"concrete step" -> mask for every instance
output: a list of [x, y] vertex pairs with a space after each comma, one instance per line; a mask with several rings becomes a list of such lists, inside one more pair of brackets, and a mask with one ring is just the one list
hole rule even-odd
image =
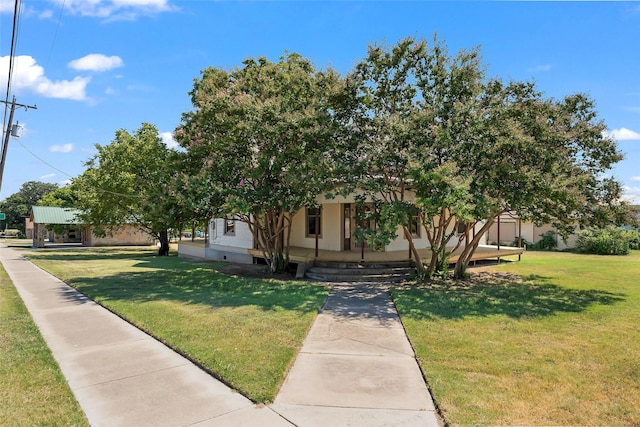
[[409, 278], [412, 274], [381, 275], [383, 274], [371, 275], [356, 275], [326, 274], [315, 274], [311, 272], [307, 272], [306, 277], [314, 280], [330, 282], [400, 282]]
[[331, 268], [354, 269], [379, 268], [397, 268], [401, 267], [408, 268], [413, 268], [414, 265], [412, 261], [401, 261], [379, 262], [370, 262], [366, 261], [360, 262], [352, 262], [330, 261], [314, 261], [314, 267]]
[[413, 271], [413, 268], [403, 267], [399, 267], [385, 268], [381, 267], [373, 268], [339, 268], [319, 267], [313, 266], [307, 270], [316, 274], [333, 274], [337, 273], [347, 275], [361, 275], [365, 274], [370, 275], [384, 274], [401, 273], [405, 273], [408, 271]]
[[305, 276], [312, 279], [321, 281], [342, 282], [399, 282], [407, 279], [414, 273], [414, 268], [411, 262], [366, 263], [328, 262], [317, 262], [306, 270]]

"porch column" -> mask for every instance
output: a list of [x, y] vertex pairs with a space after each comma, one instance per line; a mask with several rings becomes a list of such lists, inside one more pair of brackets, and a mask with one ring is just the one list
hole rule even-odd
[[318, 235], [319, 227], [319, 209], [320, 208], [316, 207], [315, 212], [316, 213], [315, 218], [315, 258], [319, 257], [318, 256], [319, 250], [319, 233]]
[[521, 219], [519, 216], [518, 221], [518, 248], [522, 248], [522, 243], [521, 226]]
[[500, 237], [501, 239], [500, 230], [500, 216], [502, 215], [498, 215], [497, 220], [497, 228], [498, 226], [497, 235], [497, 249], [499, 252], [500, 248]]

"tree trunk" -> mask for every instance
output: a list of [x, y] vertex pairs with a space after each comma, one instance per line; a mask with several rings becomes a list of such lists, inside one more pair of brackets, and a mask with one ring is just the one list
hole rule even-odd
[[165, 229], [158, 234], [159, 243], [160, 243], [158, 254], [160, 256], [169, 256], [169, 242], [168, 231]]
[[455, 265], [454, 272], [454, 278], [459, 279], [464, 277], [468, 264], [471, 258], [478, 246], [481, 238], [489, 229], [494, 222], [494, 217], [483, 225], [479, 232], [477, 232], [471, 241], [470, 244], [466, 245], [457, 260]]
[[411, 233], [407, 227], [403, 226], [404, 233], [407, 240], [409, 244], [409, 247], [415, 262], [417, 272], [419, 276], [423, 276], [425, 271], [424, 265], [417, 249], [415, 246]]

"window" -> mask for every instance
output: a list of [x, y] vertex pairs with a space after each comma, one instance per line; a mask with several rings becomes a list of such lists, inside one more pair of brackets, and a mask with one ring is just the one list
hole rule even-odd
[[409, 215], [409, 222], [408, 227], [412, 237], [416, 237], [419, 238], [420, 236], [420, 223], [418, 211], [416, 208], [412, 209]]
[[228, 235], [233, 236], [235, 235], [235, 222], [236, 222], [235, 218], [225, 218], [224, 221], [224, 235]]
[[462, 221], [458, 221], [457, 224], [457, 228], [456, 230], [458, 234], [465, 234], [467, 231], [467, 225], [466, 223]]
[[[321, 226], [322, 222], [322, 207], [318, 208], [306, 208], [306, 219], [307, 217], [306, 226], [306, 237], [315, 237], [316, 233], [320, 238], [322, 230]], [[317, 229], [315, 228], [317, 224]]]

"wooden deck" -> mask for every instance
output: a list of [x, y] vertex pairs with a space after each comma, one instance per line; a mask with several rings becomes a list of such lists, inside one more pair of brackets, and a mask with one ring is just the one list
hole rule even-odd
[[[365, 251], [363, 259], [361, 251], [339, 251], [319, 250], [316, 258], [314, 248], [290, 247], [290, 261], [296, 263], [304, 263], [314, 261], [370, 262], [388, 262], [412, 260], [408, 250], [398, 251]], [[496, 246], [483, 245], [478, 247], [471, 259], [472, 262], [481, 260], [517, 256], [520, 260], [520, 255], [527, 250], [524, 248], [519, 248], [500, 246], [500, 249]], [[423, 260], [428, 261], [431, 257], [431, 251], [427, 249], [420, 249], [419, 252]], [[456, 262], [461, 249], [459, 249], [451, 255], [451, 263]], [[250, 250], [248, 252], [255, 257], [262, 258], [262, 253], [258, 250]]]

